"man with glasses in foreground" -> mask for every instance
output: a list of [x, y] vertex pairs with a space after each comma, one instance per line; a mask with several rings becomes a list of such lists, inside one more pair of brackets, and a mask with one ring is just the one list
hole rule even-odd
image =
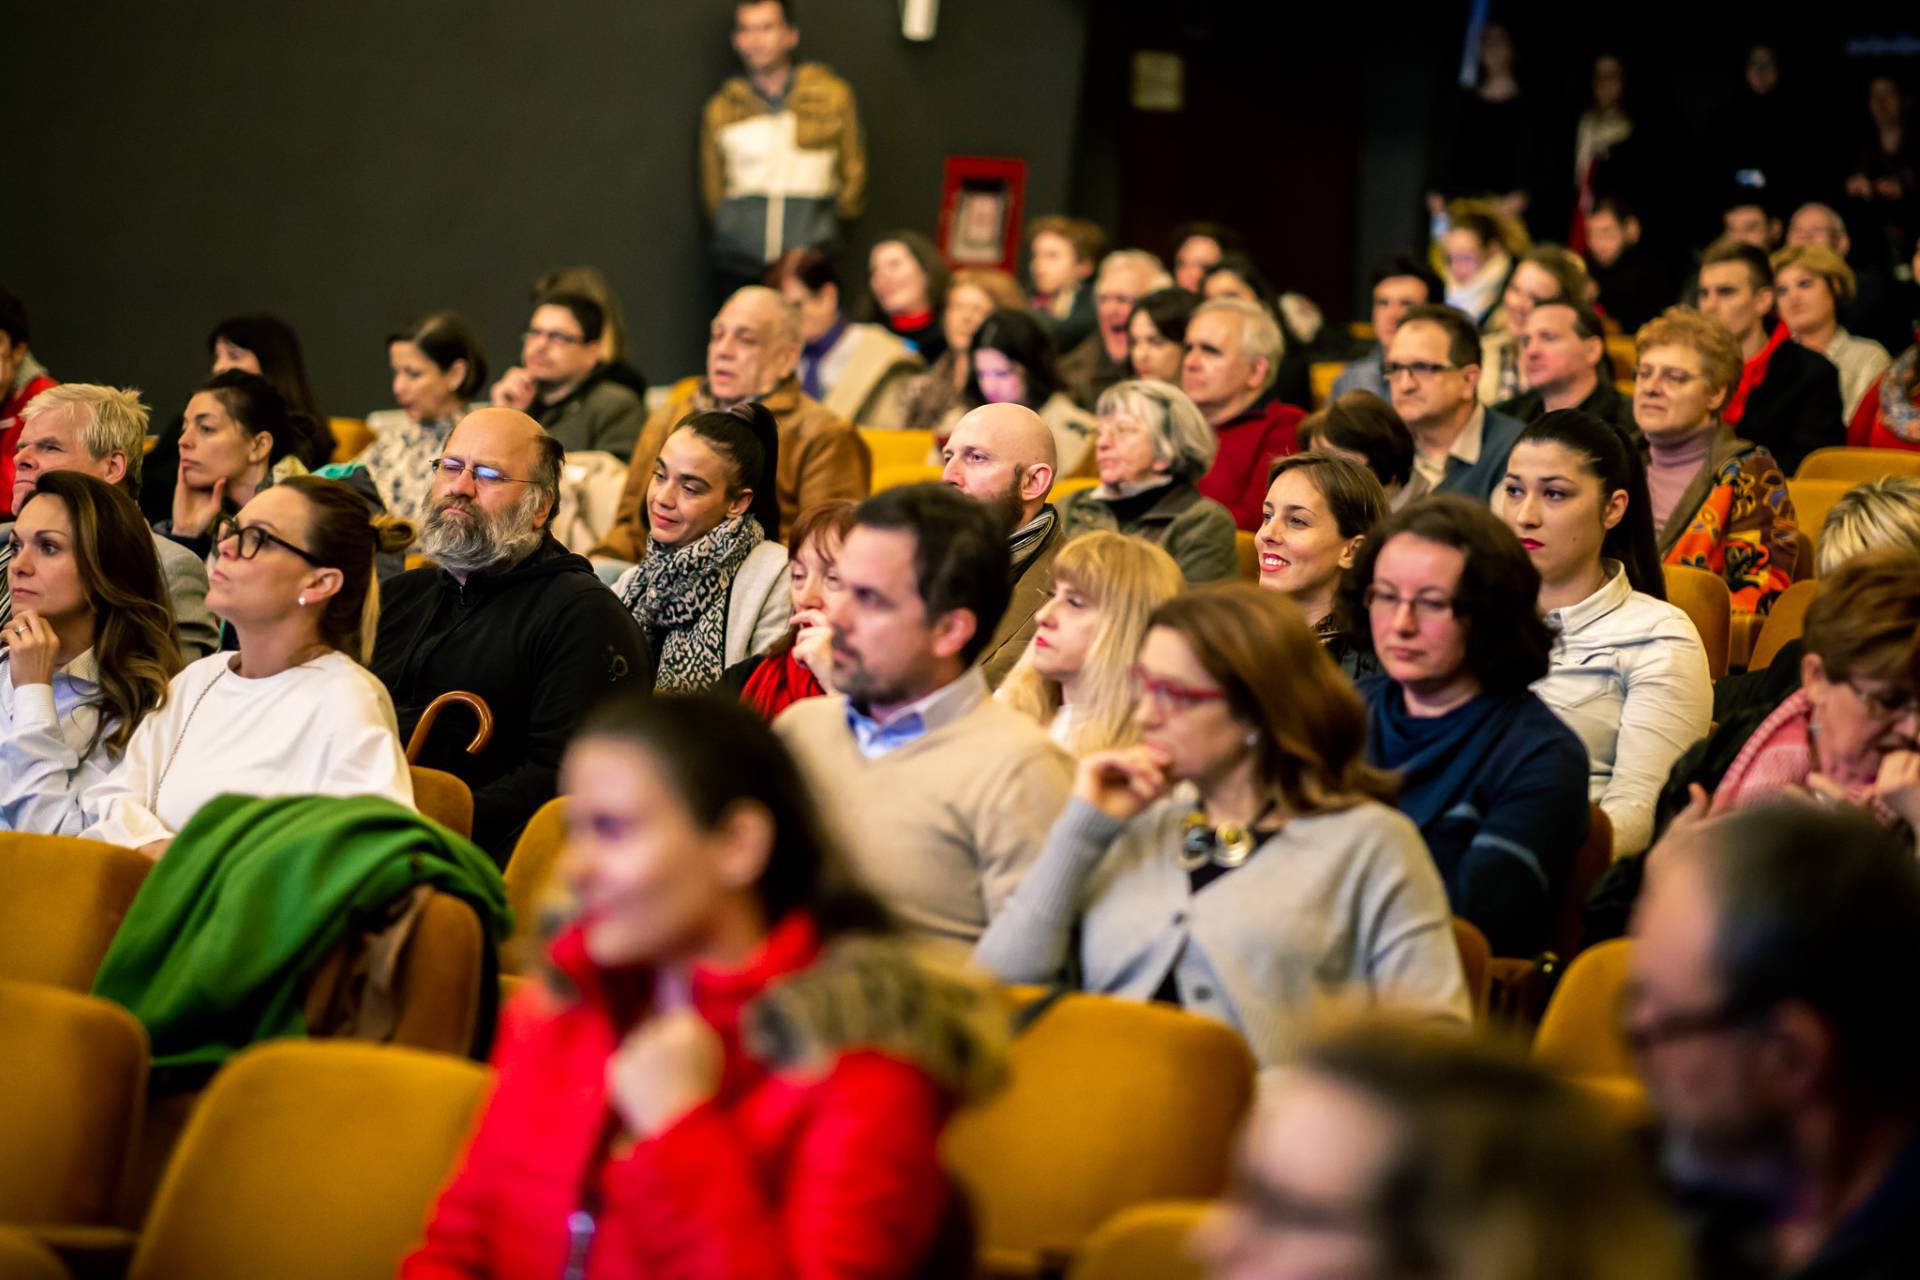
[[522, 411], [534, 417], [567, 451], [606, 451], [624, 462], [630, 459], [645, 419], [643, 402], [629, 387], [608, 378], [599, 343], [607, 320], [601, 304], [579, 292], [553, 292], [539, 298], [524, 336], [521, 365], [508, 369], [490, 390], [491, 404]]
[[1508, 456], [1525, 426], [1520, 420], [1479, 403], [1480, 337], [1470, 317], [1446, 305], [1424, 305], [1409, 311], [1395, 332], [1382, 366], [1394, 408], [1408, 427], [1416, 445], [1412, 477], [1393, 499], [1396, 510], [1431, 492], [1456, 492], [1487, 503], [1505, 478]]
[[456, 427], [435, 467], [419, 549], [437, 563], [396, 576], [383, 585], [378, 634], [370, 666], [392, 694], [404, 742], [433, 698], [458, 689], [481, 695], [494, 715], [493, 739], [478, 755], [467, 755], [468, 725], [451, 726], [429, 741], [419, 763], [454, 773], [470, 785], [475, 801], [474, 840], [503, 864], [531, 814], [554, 795], [560, 758], [579, 718], [612, 689], [634, 679], [651, 688], [654, 664], [642, 631], [584, 559], [567, 551], [550, 533], [564, 453], [558, 441], [524, 413], [494, 407], [473, 412]]
[[1637, 913], [1624, 1027], [1665, 1132], [1667, 1170], [1695, 1224], [1702, 1276], [1894, 1277], [1920, 1275], [1920, 1156], [1912, 1069], [1920, 1050], [1920, 1022], [1910, 1006], [1913, 945], [1920, 932], [1920, 871], [1910, 841], [1848, 809], [1795, 804], [1764, 807], [1681, 829], [1659, 847]]

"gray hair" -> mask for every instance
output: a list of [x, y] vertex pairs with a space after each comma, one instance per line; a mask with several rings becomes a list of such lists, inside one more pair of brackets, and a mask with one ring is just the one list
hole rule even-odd
[[1241, 298], [1221, 297], [1208, 300], [1197, 307], [1189, 324], [1189, 341], [1192, 324], [1204, 315], [1213, 314], [1231, 315], [1239, 319], [1241, 327], [1241, 352], [1248, 360], [1266, 360], [1266, 370], [1260, 391], [1264, 392], [1273, 385], [1277, 377], [1280, 360], [1284, 353], [1284, 340], [1276, 318], [1268, 308]]
[[737, 290], [729, 296], [722, 310], [736, 302], [746, 300], [764, 301], [772, 310], [784, 332], [780, 336], [797, 348], [802, 344], [801, 323], [798, 310], [780, 292], [762, 285], [748, 285]]
[[49, 388], [34, 399], [22, 413], [22, 423], [30, 423], [47, 414], [69, 407], [79, 415], [76, 421], [83, 446], [95, 462], [102, 462], [117, 450], [127, 458], [127, 478], [122, 485], [136, 497], [150, 414], [138, 391], [93, 384], [65, 383]]
[[1890, 475], [1857, 485], [1842, 495], [1829, 510], [1818, 533], [1816, 576], [1827, 579], [1849, 560], [1868, 550], [1898, 551], [1920, 558], [1920, 476]]
[[1216, 435], [1196, 405], [1182, 389], [1161, 380], [1135, 379], [1118, 382], [1100, 395], [1096, 408], [1098, 418], [1118, 417], [1134, 421], [1149, 434], [1156, 458], [1169, 464], [1169, 472], [1175, 479], [1193, 481], [1208, 473], [1219, 448]]
[[1108, 254], [1100, 263], [1095, 280], [1096, 291], [1101, 280], [1114, 270], [1132, 268], [1144, 273], [1146, 280], [1139, 291], [1142, 296], [1174, 285], [1174, 280], [1160, 259], [1151, 252], [1135, 249], [1121, 249]]

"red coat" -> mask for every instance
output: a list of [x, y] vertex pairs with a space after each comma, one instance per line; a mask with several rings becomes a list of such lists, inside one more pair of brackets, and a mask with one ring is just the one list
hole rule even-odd
[[1220, 445], [1213, 466], [1196, 484], [1201, 494], [1222, 504], [1233, 514], [1237, 529], [1252, 532], [1260, 527], [1262, 507], [1268, 487], [1268, 470], [1275, 459], [1297, 452], [1297, 428], [1306, 415], [1302, 409], [1284, 403], [1270, 395], [1215, 431]]
[[606, 1066], [623, 1032], [613, 1010], [645, 985], [641, 975], [604, 974], [587, 960], [577, 931], [561, 936], [554, 961], [582, 992], [572, 1003], [538, 990], [516, 998], [503, 1017], [493, 1091], [461, 1166], [437, 1202], [423, 1247], [402, 1264], [403, 1280], [449, 1277], [560, 1278], [570, 1257], [569, 1215], [594, 1198], [599, 1207], [585, 1274], [591, 1280], [649, 1277], [882, 1277], [910, 1275], [926, 1253], [947, 1208], [948, 1185], [936, 1152], [947, 1109], [946, 1094], [920, 1068], [874, 1052], [844, 1053], [824, 1076], [808, 1079], [772, 1073], [743, 1052], [739, 1035], [741, 1009], [772, 981], [810, 966], [820, 953], [810, 921], [793, 916], [776, 929], [754, 964], [738, 974], [695, 971], [692, 1002], [722, 1038], [726, 1059], [720, 1093], [660, 1133], [602, 1159], [612, 1120], [605, 1085]]
[[35, 397], [58, 383], [51, 377], [43, 373], [31, 379], [13, 396], [0, 406], [0, 515], [11, 515], [12, 492], [15, 479], [15, 457], [19, 439], [24, 427], [20, 415]]

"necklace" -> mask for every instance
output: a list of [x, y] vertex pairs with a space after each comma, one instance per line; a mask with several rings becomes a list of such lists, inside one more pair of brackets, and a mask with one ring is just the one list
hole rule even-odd
[[1193, 871], [1209, 864], [1226, 869], [1237, 868], [1249, 858], [1257, 845], [1256, 833], [1262, 821], [1274, 811], [1275, 801], [1270, 799], [1249, 825], [1223, 824], [1216, 827], [1208, 824], [1203, 809], [1197, 808], [1184, 819], [1182, 845], [1178, 860], [1183, 870]]
[[157, 813], [158, 796], [173, 765], [178, 756], [193, 719], [206, 697], [227, 673], [230, 668], [223, 663], [213, 680], [208, 683], [196, 698], [176, 737], [174, 744], [154, 783], [147, 807], [149, 813]]

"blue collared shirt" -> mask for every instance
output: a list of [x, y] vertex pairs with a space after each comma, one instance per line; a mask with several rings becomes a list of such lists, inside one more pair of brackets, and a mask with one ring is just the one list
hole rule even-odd
[[984, 677], [978, 668], [972, 668], [958, 679], [900, 708], [884, 721], [876, 720], [849, 701], [846, 707], [847, 722], [860, 752], [867, 760], [880, 758], [920, 738], [932, 729], [958, 718], [986, 697]]

